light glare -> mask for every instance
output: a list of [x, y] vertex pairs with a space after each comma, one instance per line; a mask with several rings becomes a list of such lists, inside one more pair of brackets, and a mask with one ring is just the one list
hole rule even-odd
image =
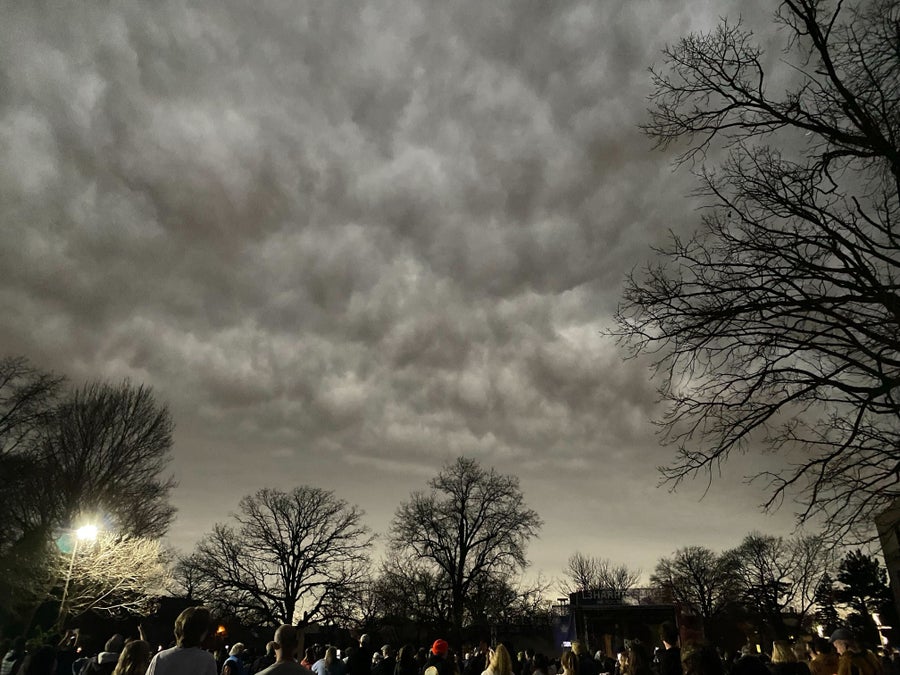
[[87, 540], [92, 541], [96, 539], [98, 532], [97, 526], [93, 525], [86, 525], [79, 528], [76, 532], [77, 537], [82, 540]]

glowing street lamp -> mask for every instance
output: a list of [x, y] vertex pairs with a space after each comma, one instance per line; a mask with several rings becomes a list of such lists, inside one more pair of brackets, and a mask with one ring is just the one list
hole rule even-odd
[[84, 525], [76, 530], [76, 536], [78, 540], [94, 541], [98, 534], [98, 527], [95, 525]]
[[94, 541], [97, 537], [99, 531], [97, 525], [85, 525], [75, 530], [75, 540], [66, 578], [57, 621], [60, 627], [62, 627], [65, 614], [65, 606], [79, 542], [82, 541]]

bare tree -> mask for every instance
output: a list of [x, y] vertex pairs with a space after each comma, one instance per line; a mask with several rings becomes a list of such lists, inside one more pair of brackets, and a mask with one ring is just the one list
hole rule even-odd
[[736, 599], [736, 586], [734, 582], [734, 560], [727, 556], [722, 556], [707, 548], [699, 546], [689, 546], [676, 550], [671, 557], [660, 559], [650, 580], [662, 593], [667, 599], [680, 605], [690, 612], [702, 618], [706, 624], [722, 613]]
[[560, 587], [563, 593], [574, 593], [599, 587], [599, 573], [597, 567], [598, 558], [586, 556], [580, 552], [576, 552], [569, 557], [564, 573], [565, 577], [561, 583]]
[[167, 559], [158, 541], [101, 532], [96, 541], [82, 545], [71, 554], [59, 552], [55, 557], [56, 592], [65, 593], [65, 597], [59, 596], [61, 607], [61, 619], [70, 614], [79, 615], [89, 610], [117, 615], [148, 613], [156, 598], [169, 592], [172, 579]]
[[5, 357], [0, 360], [0, 461], [11, 454], [29, 448], [41, 430], [45, 428], [52, 415], [53, 405], [59, 395], [64, 378], [40, 370], [34, 367], [23, 357]]
[[383, 619], [405, 621], [436, 631], [446, 630], [451, 624], [452, 605], [450, 591], [443, 576], [431, 565], [414, 555], [401, 555], [394, 553], [383, 560], [374, 583], [374, 590], [379, 608], [378, 613]]
[[532, 581], [521, 578], [517, 580], [502, 576], [490, 576], [482, 579], [474, 585], [467, 599], [466, 617], [471, 624], [479, 626], [517, 624], [550, 623], [552, 604], [545, 596], [552, 584], [541, 576]]
[[401, 504], [392, 523], [392, 543], [400, 552], [411, 552], [431, 565], [441, 581], [449, 591], [454, 639], [460, 639], [466, 612], [466, 598], [476, 584], [489, 577], [513, 574], [526, 567], [525, 549], [529, 540], [536, 535], [542, 523], [537, 513], [527, 507], [516, 477], [501, 475], [493, 469], [485, 469], [474, 459], [461, 457], [444, 468], [429, 482], [431, 493], [414, 492], [408, 501]]
[[74, 391], [56, 410], [55, 421], [44, 442], [44, 461], [60, 479], [56, 491], [62, 518], [71, 518], [80, 513], [99, 513], [112, 520], [118, 532], [153, 538], [163, 536], [174, 516], [175, 510], [168, 502], [168, 496], [176, 481], [163, 474], [170, 460], [173, 425], [167, 407], [156, 402], [150, 388], [140, 385], [135, 386], [126, 381], [117, 386], [104, 383], [92, 383]]
[[789, 539], [754, 532], [746, 536], [738, 547], [724, 554], [733, 572], [736, 589], [743, 604], [760, 621], [760, 625], [772, 629], [775, 637], [783, 639], [788, 637], [788, 631], [784, 621], [784, 614], [788, 611], [794, 612], [802, 621], [814, 607], [816, 590], [824, 576], [835, 570], [835, 561], [832, 547], [828, 546], [821, 537], [806, 536]]
[[62, 390], [62, 379], [34, 368], [23, 359], [0, 360], [0, 469], [4, 478], [0, 486], [0, 611], [16, 612], [45, 599], [56, 578], [51, 568], [54, 557], [53, 539], [78, 519], [102, 519], [117, 535], [157, 537], [165, 532], [175, 513], [167, 499], [175, 481], [163, 474], [170, 458], [172, 423], [166, 407], [156, 402], [150, 389], [125, 382], [116, 386], [99, 382], [66, 392]]
[[267, 488], [241, 500], [239, 513], [233, 515], [234, 525], [218, 524], [199, 544], [194, 554], [181, 561], [182, 578], [189, 567], [199, 598], [248, 620], [274, 625], [321, 619], [330, 604], [338, 605], [340, 596], [357, 588], [365, 580], [369, 562], [368, 551], [372, 538], [362, 522], [362, 512], [327, 490], [302, 485], [287, 493]]
[[23, 577], [18, 572], [34, 565], [34, 559], [43, 558], [48, 540], [46, 534], [54, 524], [53, 509], [47, 506], [46, 483], [48, 477], [43, 475], [39, 448], [41, 436], [53, 420], [53, 413], [64, 379], [33, 367], [26, 359], [19, 357], [0, 358], [0, 475], [4, 476], [0, 484], [0, 562], [2, 598], [10, 597], [15, 591], [6, 588], [7, 584]]
[[635, 587], [640, 580], [641, 570], [632, 570], [623, 564], [616, 565], [607, 559], [591, 556], [587, 556], [577, 551], [568, 559], [566, 568], [564, 572], [565, 576], [561, 584], [561, 590], [566, 593], [575, 593], [581, 591], [605, 591], [611, 599], [621, 599], [627, 591]]
[[178, 557], [175, 561], [173, 569], [173, 585], [177, 592], [181, 593], [185, 599], [193, 600], [210, 594], [206, 583], [206, 579], [198, 562], [195, 558], [196, 554]]
[[[787, 40], [782, 60], [769, 60], [744, 26], [726, 21], [709, 34], [691, 35], [665, 51], [665, 67], [653, 71], [651, 119], [645, 130], [662, 145], [684, 148], [678, 162], [700, 163], [709, 157], [724, 157], [719, 164], [699, 168], [700, 194], [709, 206], [701, 232], [687, 239], [677, 237], [660, 253], [662, 260], [630, 276], [618, 314], [617, 336], [636, 353], [655, 354], [661, 392], [671, 406], [662, 421], [666, 440], [678, 446], [677, 459], [662, 473], [674, 485], [701, 472], [711, 477], [732, 452], [765, 446], [785, 458], [781, 465], [758, 475], [769, 484], [766, 508], [776, 508], [786, 498], [797, 500], [799, 522], [823, 514], [835, 539], [866, 539], [872, 517], [900, 496], [900, 250], [897, 227], [900, 205], [900, 52], [896, 47], [900, 5], [896, 0], [874, 0], [853, 8], [849, 3], [820, 0], [784, 0], [775, 18]], [[787, 63], [792, 74], [775, 82], [765, 63]]]

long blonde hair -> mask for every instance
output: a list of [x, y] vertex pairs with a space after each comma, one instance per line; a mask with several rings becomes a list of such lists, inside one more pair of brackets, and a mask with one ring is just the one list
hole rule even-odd
[[797, 658], [789, 642], [782, 640], [777, 640], [773, 642], [773, 648], [771, 660], [772, 663], [785, 663], [796, 662]]
[[579, 670], [579, 661], [578, 656], [574, 651], [566, 650], [561, 656], [561, 665], [566, 673], [570, 673], [573, 675], [577, 675]]
[[151, 647], [146, 641], [140, 640], [136, 640], [130, 642], [125, 645], [120, 655], [116, 666], [113, 675], [144, 675], [149, 665], [151, 658]]
[[496, 675], [512, 675], [512, 662], [510, 654], [504, 645], [498, 644], [494, 649], [490, 660], [489, 669]]

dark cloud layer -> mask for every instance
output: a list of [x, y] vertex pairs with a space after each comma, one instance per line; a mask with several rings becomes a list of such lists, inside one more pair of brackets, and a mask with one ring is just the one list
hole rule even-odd
[[639, 131], [649, 85], [647, 70], [664, 44], [738, 9], [737, 2], [412, 2], [338, 3], [246, 2], [79, 3], [45, 8], [31, 2], [6, 3], [0, 13], [0, 236], [0, 345], [77, 379], [130, 377], [149, 384], [170, 404], [178, 425], [175, 453], [180, 515], [171, 540], [186, 548], [244, 494], [265, 485], [319, 484], [363, 505], [375, 530], [385, 531], [398, 500], [454, 456], [466, 453], [521, 477], [529, 498], [548, 523], [531, 556], [548, 574], [556, 574], [573, 550], [609, 555], [648, 569], [656, 557], [686, 543], [732, 544], [751, 527], [785, 530], [788, 518], [764, 520], [753, 510], [760, 494], [734, 485], [739, 470], [698, 505], [699, 488], [677, 496], [656, 488], [655, 466], [667, 460], [647, 420], [656, 412], [654, 387], [643, 364], [629, 361], [604, 336], [625, 275], [670, 228], [689, 228], [696, 219], [688, 175], [677, 174]]

